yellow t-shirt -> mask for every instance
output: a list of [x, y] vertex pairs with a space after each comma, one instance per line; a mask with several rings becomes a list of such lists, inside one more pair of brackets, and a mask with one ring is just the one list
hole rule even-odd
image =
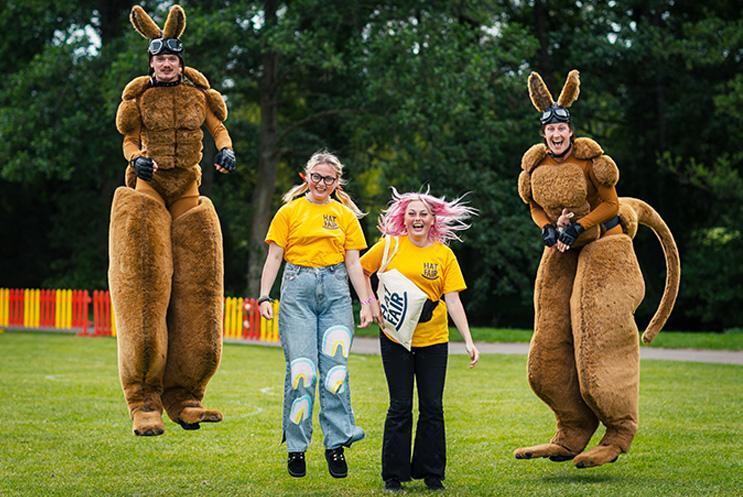
[[[390, 261], [386, 270], [396, 269], [418, 287], [433, 301], [441, 301], [436, 307], [430, 321], [418, 324], [413, 334], [412, 347], [423, 347], [448, 342], [448, 316], [443, 295], [452, 292], [458, 292], [467, 288], [456, 257], [450, 248], [442, 243], [436, 242], [425, 248], [416, 247], [406, 235], [397, 238], [400, 244], [398, 251]], [[381, 265], [385, 243], [383, 238], [361, 257], [362, 266], [367, 275], [377, 271]], [[390, 244], [389, 254], [394, 252], [395, 242], [394, 238]]]
[[351, 210], [340, 202], [333, 200], [326, 204], [316, 204], [301, 196], [284, 205], [278, 210], [271, 223], [265, 239], [266, 243], [274, 242], [284, 249], [284, 260], [295, 265], [314, 267], [324, 267], [334, 265], [344, 261], [346, 250], [363, 250], [367, 245], [359, 221]]

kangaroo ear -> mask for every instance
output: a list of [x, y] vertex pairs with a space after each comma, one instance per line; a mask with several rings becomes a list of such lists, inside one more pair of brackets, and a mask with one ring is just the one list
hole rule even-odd
[[580, 91], [580, 84], [579, 71], [575, 70], [569, 71], [569, 73], [558, 100], [558, 105], [567, 108], [571, 106], [578, 98]]
[[173, 5], [169, 11], [165, 24], [164, 23], [163, 37], [168, 38], [180, 38], [186, 27], [186, 16], [184, 11], [180, 5]]
[[130, 13], [130, 22], [139, 34], [148, 39], [160, 38], [162, 32], [159, 27], [145, 11], [141, 6], [135, 4]]
[[542, 78], [538, 73], [532, 72], [528, 79], [528, 83], [529, 95], [533, 105], [538, 111], [543, 112], [547, 110], [554, 102], [553, 98]]

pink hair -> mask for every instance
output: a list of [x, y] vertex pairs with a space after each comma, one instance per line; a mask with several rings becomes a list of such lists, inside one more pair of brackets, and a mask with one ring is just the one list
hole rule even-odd
[[405, 213], [410, 203], [414, 201], [421, 201], [426, 205], [434, 217], [434, 221], [429, 232], [429, 236], [432, 240], [447, 244], [453, 240], [461, 240], [457, 233], [471, 227], [465, 222], [471, 217], [477, 214], [477, 210], [466, 205], [463, 201], [464, 195], [448, 202], [443, 197], [439, 198], [429, 194], [429, 189], [422, 193], [410, 192], [401, 194], [392, 186], [392, 199], [386, 210], [380, 214], [377, 227], [385, 235], [398, 236], [407, 234], [404, 222]]

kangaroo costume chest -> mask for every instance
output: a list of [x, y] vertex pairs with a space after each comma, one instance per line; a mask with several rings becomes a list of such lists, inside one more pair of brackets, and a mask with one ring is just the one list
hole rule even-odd
[[578, 162], [572, 161], [561, 164], [553, 164], [546, 160], [532, 172], [530, 181], [533, 198], [545, 211], [549, 218], [555, 222], [560, 215], [563, 207], [574, 213], [578, 219], [586, 215], [591, 209], [589, 201], [589, 191], [595, 196], [596, 189], [587, 179], [585, 171]]
[[175, 167], [189, 167], [199, 163], [202, 156], [202, 145], [203, 133], [201, 129], [206, 117], [206, 99], [203, 91], [188, 85], [180, 84], [172, 87], [153, 87], [145, 90], [138, 100], [138, 105], [142, 123], [141, 134], [142, 144], [161, 169], [171, 169]]

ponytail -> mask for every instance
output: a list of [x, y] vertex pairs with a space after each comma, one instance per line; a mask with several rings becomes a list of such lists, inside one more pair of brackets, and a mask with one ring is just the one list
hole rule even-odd
[[309, 188], [306, 182], [301, 183], [303, 184], [293, 186], [290, 190], [289, 190], [282, 196], [282, 200], [285, 204], [291, 202], [295, 198], [303, 194], [309, 190]]
[[348, 193], [344, 191], [340, 182], [336, 188], [335, 193], [341, 203], [347, 207], [353, 212], [356, 217], [360, 219], [368, 214], [362, 211], [361, 211], [357, 205], [353, 201]]

